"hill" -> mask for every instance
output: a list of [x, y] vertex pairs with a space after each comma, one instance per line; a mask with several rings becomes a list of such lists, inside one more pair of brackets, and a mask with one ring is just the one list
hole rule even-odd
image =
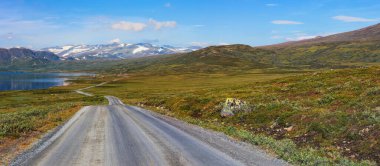
[[98, 59], [106, 60], [104, 59], [112, 60], [133, 58], [149, 56], [169, 54], [182, 53], [194, 51], [199, 49], [201, 47], [184, 47], [180, 48], [167, 45], [162, 46], [158, 46], [147, 43], [130, 44], [124, 43], [114, 43], [110, 44], [85, 45], [72, 45], [60, 46], [41, 49], [43, 50], [53, 52], [59, 56], [63, 59], [72, 60], [100, 60]]
[[158, 70], [162, 71], [193, 72], [209, 72], [226, 70], [231, 69], [235, 69], [264, 68], [270, 67], [272, 63], [272, 58], [267, 56], [273, 54], [274, 52], [258, 48], [253, 48], [249, 46], [243, 45], [231, 45], [227, 46], [213, 46], [196, 51], [188, 53], [162, 57], [157, 57], [145, 70]]
[[0, 48], [0, 62], [1, 68], [17, 67], [28, 66], [37, 66], [50, 63], [50, 62], [59, 61], [60, 59], [58, 56], [53, 53], [45, 51], [34, 51], [29, 49], [23, 48], [16, 48], [6, 49]]
[[[380, 81], [378, 76], [380, 72], [379, 66], [366, 68], [328, 70], [296, 74], [285, 70], [269, 69], [252, 70], [248, 72], [207, 74], [207, 73], [178, 73], [168, 75], [155, 73], [148, 75], [140, 73], [131, 73], [127, 79], [121, 80], [88, 90], [89, 93], [107, 95], [116, 95], [126, 103], [143, 106], [174, 117], [205, 127], [221, 131], [249, 142], [271, 149], [280, 156], [295, 165], [317, 165], [321, 163], [325, 165], [354, 165], [350, 160], [370, 160], [380, 162], [379, 130], [380, 124]], [[235, 116], [224, 118], [219, 115], [227, 98], [237, 98], [250, 103], [248, 111], [238, 112]], [[273, 138], [282, 140], [276, 143]], [[356, 165], [365, 165], [363, 162]], [[110, 80], [116, 77], [112, 76]]]
[[[262, 47], [253, 47], [245, 45], [235, 45], [213, 46], [187, 53], [183, 53], [136, 58], [124, 60], [105, 61], [101, 60], [91, 61], [53, 62], [46, 59], [37, 58], [42, 65], [27, 66], [19, 65], [13, 65], [11, 69], [24, 70], [36, 69], [44, 71], [61, 70], [67, 70], [101, 72], [123, 73], [128, 72], [150, 72], [163, 74], [166, 73], [203, 72], [223, 72], [228, 71], [241, 72], [251, 69], [274, 68], [272, 67], [283, 68], [341, 68], [366, 65], [370, 63], [380, 64], [380, 24], [372, 26], [355, 31], [338, 34], [315, 39]], [[33, 58], [34, 62], [37, 59]]]
[[[252, 47], [244, 45], [213, 46], [189, 53], [166, 56], [161, 56], [153, 58], [136, 59], [125, 63], [129, 65], [124, 69], [139, 70], [164, 73], [169, 72], [212, 72], [235, 71], [239, 72], [251, 69], [256, 69], [271, 68], [275, 67], [280, 68], [339, 68], [354, 67], [371, 64], [376, 64], [380, 62], [380, 43], [368, 41], [369, 42], [360, 41], [355, 42], [325, 43], [303, 46], [279, 48], [274, 47], [272, 48]], [[118, 66], [120, 70], [123, 65], [119, 64]]]
[[[138, 60], [128, 66], [128, 72], [134, 69], [157, 72], [199, 72], [234, 71], [244, 71], [248, 69], [269, 68], [273, 67], [284, 68], [341, 68], [371, 64], [372, 63], [380, 63], [380, 23], [369, 27], [358, 30], [329, 36], [313, 39], [295, 42], [290, 42], [277, 45], [262, 47], [253, 47], [245, 45], [236, 45], [214, 46], [209, 47], [192, 52], [170, 56], [163, 56]], [[119, 64], [118, 67], [124, 66]], [[119, 71], [123, 70], [119, 67]]]
[[380, 24], [378, 24], [371, 26], [367, 27], [357, 30], [332, 35], [324, 37], [319, 37], [311, 39], [283, 43], [272, 45], [266, 47], [287, 47], [302, 46], [316, 44], [326, 43], [347, 42], [361, 42], [376, 41], [380, 41]]

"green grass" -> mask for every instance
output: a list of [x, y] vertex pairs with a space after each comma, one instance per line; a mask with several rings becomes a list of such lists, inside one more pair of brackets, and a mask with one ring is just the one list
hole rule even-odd
[[275, 48], [267, 48], [270, 50], [277, 52], [280, 62], [287, 62], [291, 64], [307, 64], [316, 67], [320, 66], [337, 65], [351, 64], [360, 62], [373, 63], [380, 63], [380, 51], [378, 41], [356, 41], [354, 42], [344, 42], [322, 43], [302, 46], [286, 47], [277, 49]]
[[14, 137], [16, 138], [34, 131], [36, 131], [46, 125], [51, 125], [48, 123], [54, 123], [53, 127], [61, 123], [67, 119], [71, 114], [65, 114], [65, 111], [75, 108], [78, 109], [82, 106], [102, 102], [103, 98], [101, 96], [91, 97], [84, 97], [71, 91], [60, 88], [55, 88], [47, 90], [21, 91], [3, 92], [0, 93], [1, 98], [0, 115], [0, 139], [6, 137]]
[[12, 70], [35, 71], [39, 72], [48, 71], [85, 71], [110, 74], [145, 72], [159, 74], [191, 73], [196, 72], [208, 73], [229, 72], [243, 72], [247, 70], [269, 68], [273, 67], [298, 69], [307, 68], [312, 69], [335, 68], [343, 68], [367, 66], [380, 63], [380, 54], [378, 41], [357, 41], [355, 42], [344, 42], [322, 43], [310, 45], [289, 47], [253, 47], [242, 45], [214, 46], [188, 53], [172, 55], [164, 55], [123, 60], [109, 61], [100, 60], [92, 61], [70, 61], [50, 62], [45, 64], [37, 65], [18, 64], [14, 66], [6, 66], [0, 67], [0, 70]]
[[6, 91], [0, 92], [0, 157], [3, 162], [7, 162], [17, 153], [25, 148], [28, 148], [28, 145], [32, 143], [34, 139], [38, 138], [48, 131], [60, 125], [67, 120], [82, 107], [87, 105], [106, 104], [106, 102], [103, 96], [99, 96], [87, 97], [76, 93], [72, 90], [92, 85], [90, 82], [94, 82], [96, 81], [83, 78], [68, 86], [56, 87], [43, 90], [17, 91]]
[[[17, 137], [39, 130], [38, 122], [45, 119], [56, 112], [91, 103], [101, 101], [99, 96], [108, 95], [117, 96], [127, 103], [143, 105], [162, 113], [196, 124], [224, 132], [230, 135], [267, 148], [281, 157], [292, 163], [302, 165], [316, 165], [325, 163], [341, 165], [364, 164], [359, 161], [371, 160], [380, 163], [380, 145], [379, 140], [380, 114], [379, 69], [380, 55], [378, 42], [365, 41], [361, 42], [347, 42], [325, 43], [303, 46], [280, 48], [254, 48], [242, 45], [211, 47], [190, 53], [174, 55], [168, 55], [116, 61], [72, 61], [47, 64], [43, 66], [32, 66], [8, 68], [0, 68], [1, 71], [11, 69], [35, 71], [87, 71], [108, 74], [129, 74], [130, 78], [121, 80], [88, 90], [90, 93], [99, 94], [98, 98], [79, 97], [69, 91], [76, 88], [111, 80], [122, 76], [115, 75], [89, 80], [78, 80], [74, 86], [37, 91], [0, 93], [0, 120], [3, 116], [4, 124], [11, 126], [0, 130], [2, 138]], [[247, 101], [253, 111], [246, 113], [239, 113], [229, 118], [220, 118], [221, 103], [232, 97]], [[357, 68], [330, 71], [331, 68]], [[16, 119], [22, 119], [19, 123]]]
[[[319, 160], [329, 163], [350, 165], [354, 162], [360, 165], [359, 161], [371, 160], [379, 162], [380, 158], [379, 140], [380, 114], [379, 110], [380, 102], [379, 98], [380, 74], [380, 67], [372, 67], [361, 69], [351, 69], [308, 72], [304, 74], [281, 70], [252, 70], [241, 73], [192, 73], [161, 75], [135, 74], [126, 79], [88, 90], [92, 93], [118, 96], [126, 103], [143, 105], [159, 112], [203, 126], [227, 133], [233, 136], [247, 140], [238, 133], [230, 130], [232, 127], [238, 131], [248, 132], [252, 137], [248, 141], [268, 148], [281, 157], [294, 164], [307, 165], [319, 164]], [[238, 113], [235, 117], [225, 118], [220, 117], [221, 103], [228, 97], [238, 98], [249, 102], [253, 111], [249, 113]], [[266, 138], [268, 142], [255, 143], [256, 136], [258, 140]], [[288, 146], [296, 146], [288, 151], [284, 149]], [[276, 140], [281, 140], [277, 145]], [[314, 156], [316, 160], [312, 160]]]

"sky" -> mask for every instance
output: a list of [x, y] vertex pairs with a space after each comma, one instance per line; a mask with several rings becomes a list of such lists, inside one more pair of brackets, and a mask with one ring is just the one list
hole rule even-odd
[[8, 48], [13, 47], [23, 47], [35, 49], [72, 44], [104, 44], [116, 42], [131, 43], [151, 43], [157, 45], [190, 46], [202, 46], [232, 44], [245, 44], [253, 46], [258, 46], [311, 38], [318, 36], [323, 36], [357, 29], [376, 24], [380, 22], [380, 0], [374, 0], [0, 0], [0, 47]]

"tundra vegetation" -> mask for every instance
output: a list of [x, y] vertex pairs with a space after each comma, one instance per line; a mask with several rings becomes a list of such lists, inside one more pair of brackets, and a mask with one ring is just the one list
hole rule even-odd
[[[121, 80], [88, 90], [90, 93], [112, 95], [119, 97], [126, 103], [138, 105], [184, 120], [188, 122], [225, 133], [232, 136], [263, 147], [293, 164], [300, 165], [373, 165], [380, 162], [380, 144], [379, 140], [380, 114], [380, 67], [366, 67], [364, 68], [331, 70], [297, 71], [273, 69], [261, 70], [250, 70], [243, 73], [192, 73], [161, 75], [153, 74], [131, 74], [128, 79]], [[252, 111], [244, 112], [239, 112], [234, 116], [222, 118], [220, 112], [226, 99], [231, 97], [241, 99], [249, 103]]]
[[[55, 108], [72, 108], [68, 106], [58, 106], [66, 101], [78, 102], [77, 107], [96, 102], [105, 102], [100, 96], [109, 95], [115, 96], [130, 104], [139, 105], [188, 122], [225, 133], [239, 139], [258, 145], [295, 165], [374, 165], [380, 163], [379, 126], [380, 108], [379, 91], [380, 87], [379, 46], [378, 42], [364, 41], [362, 42], [341, 42], [292, 47], [265, 47], [255, 48], [243, 45], [211, 47], [189, 53], [115, 61], [74, 61], [49, 63], [44, 66], [27, 66], [23, 69], [38, 71], [87, 71], [100, 73], [104, 76], [88, 80], [79, 80], [68, 87], [60, 87], [67, 90], [60, 98], [53, 97], [60, 88], [48, 89], [46, 94], [32, 94], [40, 91], [24, 92], [20, 91], [3, 93], [12, 93], [23, 102], [35, 103], [16, 110], [11, 106], [18, 101], [11, 101], [0, 109], [4, 112], [17, 114], [40, 105], [45, 106], [43, 101], [35, 102], [43, 96], [50, 96], [45, 104], [54, 102]], [[230, 117], [221, 117], [222, 103], [228, 98], [236, 98], [249, 103], [250, 111], [241, 111]], [[128, 77], [85, 91], [98, 95], [90, 98], [74, 94], [68, 91], [81, 87], [98, 84], [99, 82], [114, 80], [128, 73]], [[38, 127], [26, 128], [26, 135], [38, 131]], [[16, 138], [21, 135], [4, 134], [1, 139]], [[42, 111], [41, 116], [36, 116], [45, 119], [50, 111]], [[21, 69], [18, 65], [0, 70]], [[24, 114], [28, 117], [35, 117], [36, 114]], [[14, 122], [8, 121], [4, 124], [10, 125]], [[24, 98], [30, 95], [37, 97]], [[34, 118], [24, 118], [28, 121]]]
[[6, 91], [0, 92], [0, 163], [6, 165], [12, 158], [16, 154], [29, 147], [35, 140], [39, 138], [48, 131], [60, 125], [68, 119], [83, 106], [97, 104], [105, 103], [104, 97], [100, 96], [87, 97], [74, 93], [73, 90], [76, 89], [92, 85], [93, 84], [87, 84], [89, 80], [82, 79], [82, 81], [73, 82], [70, 86], [56, 87], [44, 90], [18, 91]]

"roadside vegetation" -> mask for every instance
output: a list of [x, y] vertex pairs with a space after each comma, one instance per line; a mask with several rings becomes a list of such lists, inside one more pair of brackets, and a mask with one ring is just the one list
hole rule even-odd
[[[73, 86], [61, 88], [74, 88], [78, 85], [92, 85], [121, 78], [128, 74], [128, 78], [106, 84], [86, 91], [99, 95], [97, 99], [87, 99], [93, 101], [104, 100], [99, 96], [110, 95], [118, 97], [126, 103], [143, 106], [189, 122], [226, 133], [230, 135], [264, 147], [291, 163], [302, 165], [325, 164], [350, 165], [354, 162], [359, 165], [366, 164], [368, 160], [380, 163], [379, 127], [379, 75], [379, 66], [380, 59], [377, 42], [341, 42], [289, 47], [252, 47], [244, 45], [237, 45], [210, 47], [189, 53], [113, 61], [73, 61], [49, 63], [44, 66], [34, 66], [25, 69], [38, 72], [51, 71], [74, 71], [102, 73], [104, 77], [88, 80], [78, 80]], [[35, 103], [35, 105], [13, 108], [12, 104], [20, 104], [15, 99], [3, 108], [8, 114], [12, 112], [26, 117], [25, 122], [14, 120], [14, 125], [23, 128], [0, 131], [2, 138], [19, 138], [24, 133], [32, 133], [40, 128], [37, 123], [45, 124], [42, 119], [46, 119], [54, 108], [43, 107], [43, 101], [47, 103], [60, 100], [65, 102], [56, 102], [51, 107], [68, 109], [78, 106], [77, 110], [82, 106], [90, 103], [83, 96], [70, 100], [70, 95], [77, 95], [70, 92], [57, 94], [60, 88], [54, 88], [40, 96], [50, 96], [49, 100], [42, 100], [38, 103], [39, 94], [34, 98], [18, 100]], [[232, 117], [221, 118], [222, 103], [228, 98], [236, 98], [249, 103], [251, 112], [241, 112]], [[28, 96], [30, 92], [14, 92], [17, 97]], [[38, 107], [38, 113], [21, 113]], [[65, 114], [59, 124], [73, 114]], [[13, 117], [3, 119], [23, 119], [13, 115], [8, 115]], [[38, 126], [29, 127], [34, 121]], [[13, 124], [11, 120], [4, 124]], [[14, 67], [20, 70], [24, 68]]]
[[10, 70], [33, 71], [37, 72], [66, 71], [94, 72], [107, 74], [111, 73], [116, 74], [138, 72], [146, 72], [160, 74], [167, 74], [201, 72], [204, 73], [228, 72], [239, 71], [243, 72], [247, 70], [269, 68], [285, 68], [298, 69], [345, 68], [362, 66], [364, 63], [369, 64], [378, 64], [380, 61], [379, 41], [334, 42], [298, 46], [278, 47], [273, 46], [263, 47], [253, 47], [246, 45], [239, 45], [213, 46], [189, 53], [170, 55], [164, 55], [121, 60], [72, 61], [55, 61], [39, 65], [18, 64], [14, 66], [0, 66], [0, 71], [5, 70]]
[[[190, 73], [159, 75], [146, 73], [132, 74], [130, 78], [114, 82], [103, 86], [87, 90], [92, 93], [117, 96], [127, 103], [142, 106], [201, 126], [219, 131], [265, 148], [291, 163], [299, 165], [374, 165], [374, 162], [380, 163], [380, 144], [379, 140], [380, 114], [380, 67], [375, 67], [364, 68], [332, 70], [304, 71], [298, 71], [274, 69], [258, 70], [248, 70], [243, 73]], [[232, 117], [222, 118], [220, 114], [222, 104], [226, 98], [239, 98], [249, 103], [253, 111], [239, 113]]]
[[67, 120], [82, 107], [86, 105], [101, 104], [106, 102], [102, 96], [86, 97], [76, 93], [72, 90], [92, 85], [85, 83], [93, 82], [93, 80], [87, 80], [82, 77], [82, 81], [77, 81], [70, 86], [56, 87], [43, 90], [19, 91], [8, 91], [0, 92], [0, 152], [1, 164], [7, 164], [12, 158], [16, 154], [29, 147], [31, 143], [32, 143], [48, 131], [60, 125]]
[[[0, 71], [9, 70], [44, 72], [49, 71], [77, 71], [102, 73], [104, 77], [77, 80], [71, 86], [53, 88], [45, 90], [0, 92], [0, 157], [4, 158], [17, 145], [30, 143], [31, 138], [35, 138], [65, 121], [84, 105], [105, 103], [102, 96], [107, 95], [115, 96], [130, 104], [137, 105], [198, 125], [225, 133], [233, 137], [258, 145], [289, 162], [296, 165], [380, 165], [380, 59], [379, 24], [364, 29], [323, 38], [298, 42], [290, 42], [272, 46], [260, 47], [252, 47], [245, 45], [214, 46], [188, 53], [109, 61], [104, 60], [94, 61], [51, 61], [40, 63], [35, 61], [18, 63], [8, 66], [0, 66]], [[237, 113], [231, 117], [221, 117], [220, 113], [227, 98], [235, 98], [247, 102], [250, 111]], [[127, 73], [129, 77], [87, 90], [99, 96], [86, 97], [73, 93], [72, 90], [124, 77]]]

